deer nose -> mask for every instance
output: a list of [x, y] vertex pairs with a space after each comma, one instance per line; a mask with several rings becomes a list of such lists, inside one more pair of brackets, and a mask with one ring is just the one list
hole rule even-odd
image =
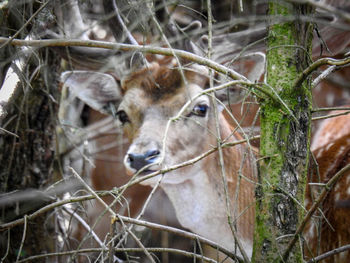
[[128, 156], [127, 161], [131, 167], [137, 170], [137, 171], [148, 165], [149, 165], [155, 162], [157, 158], [160, 154], [160, 151], [156, 149], [154, 150], [150, 150], [143, 154], [129, 153]]

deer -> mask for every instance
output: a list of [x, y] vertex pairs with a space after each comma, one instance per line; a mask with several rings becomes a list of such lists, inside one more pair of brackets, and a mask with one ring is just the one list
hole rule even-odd
[[[350, 242], [350, 232], [347, 222], [349, 217], [350, 181], [350, 172], [348, 168], [344, 173], [330, 188], [324, 200], [321, 204], [318, 211], [313, 219], [307, 222], [303, 235], [305, 240], [304, 249], [304, 253], [305, 259], [310, 260], [317, 256], [349, 244]], [[341, 115], [323, 120], [315, 134], [310, 148], [312, 151], [316, 165], [311, 165], [305, 196], [305, 208], [309, 210], [327, 183], [342, 169], [350, 163], [350, 116], [348, 115]], [[336, 253], [321, 262], [349, 262], [350, 258], [349, 250], [345, 250], [340, 253]], [[330, 113], [336, 115], [343, 112], [338, 110]]]
[[[223, 116], [224, 109], [223, 105], [233, 101], [238, 90], [233, 89], [218, 91], [210, 95], [205, 93], [208, 86], [208, 72], [205, 67], [183, 63], [175, 63], [171, 58], [170, 62], [151, 61], [143, 55], [135, 54], [124, 64], [130, 64], [135, 61], [141, 65], [131, 65], [129, 72], [124, 72], [121, 77], [113, 72], [100, 72], [85, 70], [76, 70], [64, 72], [61, 76], [61, 81], [80, 99], [96, 111], [114, 116], [130, 144], [124, 158], [126, 174], [143, 176], [189, 160], [211, 149], [221, 140], [228, 142], [237, 142], [243, 140], [241, 135]], [[221, 149], [222, 157], [217, 151], [195, 163], [157, 176], [141, 182], [142, 185], [154, 187], [160, 179], [160, 188], [164, 191], [174, 208], [177, 219], [182, 227], [211, 240], [230, 251], [237, 252], [238, 256], [251, 257], [252, 253], [254, 225], [254, 193], [256, 177], [256, 164], [247, 143]], [[178, 114], [181, 109], [184, 113], [166, 129], [170, 118]], [[124, 39], [126, 43], [138, 44], [130, 35]], [[122, 21], [118, 20], [111, 29], [123, 28]], [[113, 32], [116, 37], [122, 35], [120, 32]], [[114, 10], [117, 6], [112, 6], [106, 10]], [[214, 102], [214, 96], [221, 101]], [[102, 172], [95, 170], [96, 175]], [[183, 110], [185, 104], [189, 105]]]
[[[210, 150], [219, 138], [232, 142], [242, 140], [241, 134], [232, 129], [222, 114], [222, 106], [214, 104], [210, 96], [204, 93], [207, 77], [204, 69], [184, 69], [185, 82], [178, 68], [162, 66], [155, 62], [134, 72], [122, 79], [120, 87], [109, 74], [84, 71], [63, 72], [62, 82], [69, 86], [78, 97], [93, 108], [106, 113], [111, 105], [117, 108], [115, 117], [131, 142], [123, 161], [129, 175], [137, 173], [143, 175], [190, 160]], [[176, 216], [182, 226], [221, 245], [228, 250], [234, 251], [237, 244], [230, 228], [236, 229], [238, 241], [243, 249], [238, 254], [244, 253], [251, 258], [254, 226], [254, 194], [256, 175], [254, 159], [245, 157], [249, 152], [247, 145], [242, 144], [222, 149], [223, 160], [220, 164], [219, 152], [215, 152], [194, 164], [145, 180], [141, 184], [154, 186], [162, 176], [160, 186], [168, 196], [175, 209]], [[166, 129], [169, 119], [177, 114], [187, 102], [190, 106], [184, 110], [180, 118]], [[228, 101], [227, 93], [219, 91], [217, 95], [223, 103]], [[213, 107], [217, 107], [218, 115], [219, 135], [216, 131], [215, 112]], [[221, 174], [222, 164], [225, 168], [225, 181]], [[228, 222], [228, 215], [232, 216], [232, 222]], [[166, 139], [163, 144], [164, 135], [167, 130]], [[233, 204], [226, 205], [229, 199]], [[227, 196], [224, 195], [227, 188]]]

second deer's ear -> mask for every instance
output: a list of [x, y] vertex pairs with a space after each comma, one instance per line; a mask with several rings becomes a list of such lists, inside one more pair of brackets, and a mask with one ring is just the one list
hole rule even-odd
[[66, 71], [61, 74], [61, 81], [64, 85], [68, 86], [70, 91], [81, 100], [94, 109], [100, 112], [107, 114], [112, 114], [113, 110], [111, 106], [113, 104], [117, 108], [123, 96], [119, 86], [115, 79], [110, 75], [108, 74], [90, 71]]
[[[240, 73], [253, 83], [259, 82], [262, 77], [265, 70], [265, 62], [266, 64], [265, 54], [258, 52], [254, 52], [256, 53], [251, 53], [238, 58], [235, 62], [231, 64], [232, 69]], [[234, 104], [239, 102], [243, 99], [245, 95], [245, 91], [242, 87], [233, 85], [225, 89], [220, 90], [215, 93], [216, 97], [224, 103], [227, 104]]]

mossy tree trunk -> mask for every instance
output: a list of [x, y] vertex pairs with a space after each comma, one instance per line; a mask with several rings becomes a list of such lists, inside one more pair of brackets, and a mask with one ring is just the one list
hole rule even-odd
[[[257, 190], [256, 221], [253, 262], [286, 262], [282, 259], [287, 246], [298, 225], [303, 216], [303, 210], [300, 204], [303, 204], [303, 199], [309, 155], [309, 147], [311, 112], [311, 92], [309, 80], [298, 86], [294, 86], [295, 81], [300, 74], [308, 65], [310, 61], [313, 27], [311, 23], [301, 21], [298, 17], [312, 13], [312, 9], [305, 5], [300, 5], [271, 1], [269, 5], [269, 22], [267, 50], [267, 83], [287, 106], [268, 98], [261, 101], [261, 137], [259, 171], [259, 186]], [[302, 262], [302, 250], [300, 246], [295, 246], [289, 254], [288, 262]]]

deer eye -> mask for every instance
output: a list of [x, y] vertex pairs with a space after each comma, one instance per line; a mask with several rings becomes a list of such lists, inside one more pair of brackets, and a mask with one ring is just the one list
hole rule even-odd
[[125, 123], [130, 122], [129, 118], [125, 111], [123, 110], [119, 110], [116, 114], [116, 115], [121, 123], [124, 125]]
[[191, 113], [198, 116], [202, 117], [206, 116], [207, 111], [209, 107], [208, 105], [204, 104], [197, 104], [193, 109]]

